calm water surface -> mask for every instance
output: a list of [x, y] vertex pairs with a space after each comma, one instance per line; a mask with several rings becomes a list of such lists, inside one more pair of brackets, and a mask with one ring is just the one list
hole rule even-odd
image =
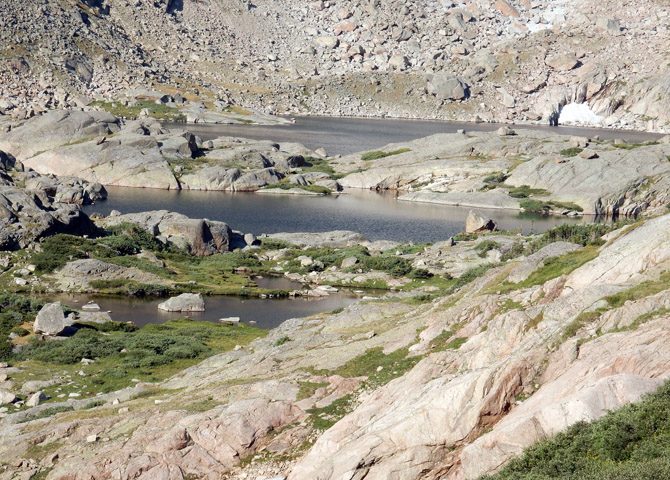
[[[132, 322], [140, 327], [152, 323], [163, 323], [171, 319], [188, 317], [200, 321], [218, 322], [220, 318], [237, 317], [244, 323], [256, 322], [255, 326], [265, 329], [274, 328], [289, 318], [299, 318], [330, 311], [350, 305], [363, 295], [370, 295], [370, 292], [356, 294], [350, 290], [343, 290], [325, 297], [311, 298], [294, 298], [272, 299], [246, 298], [227, 296], [215, 296], [205, 297], [205, 312], [191, 312], [185, 313], [160, 311], [157, 306], [167, 299], [148, 299], [128, 297], [65, 294], [47, 297], [47, 301], [58, 301], [74, 309], [80, 310], [82, 306], [90, 301], [97, 303], [103, 312], [108, 310], [113, 321]], [[275, 281], [271, 288], [278, 288]]]
[[[113, 208], [123, 213], [131, 213], [162, 209], [179, 212], [190, 217], [224, 221], [234, 230], [256, 234], [284, 232], [320, 232], [336, 230], [349, 230], [361, 233], [371, 240], [388, 240], [420, 243], [440, 241], [463, 231], [469, 210], [465, 208], [398, 201], [394, 195], [366, 191], [321, 197], [197, 191], [173, 191], [116, 187], [107, 187], [109, 195], [107, 200], [83, 207], [86, 213], [98, 212], [107, 215]], [[583, 222], [587, 220], [522, 213], [514, 211], [477, 209], [496, 221], [500, 229], [527, 233], [544, 231], [564, 222]]]
[[[222, 136], [243, 137], [258, 140], [270, 140], [278, 142], [298, 142], [313, 150], [323, 146], [329, 155], [343, 155], [356, 152], [376, 149], [391, 143], [405, 142], [437, 133], [454, 133], [459, 129], [470, 131], [493, 131], [499, 128], [501, 124], [395, 119], [380, 119], [341, 117], [296, 117], [295, 124], [266, 126], [256, 125], [219, 125], [165, 124], [169, 127], [185, 128], [206, 140]], [[564, 126], [554, 127], [539, 125], [513, 125], [514, 128], [538, 130], [560, 135], [599, 136], [603, 139], [614, 139], [618, 138], [633, 142], [641, 142], [655, 140], [664, 135], [645, 132]]]

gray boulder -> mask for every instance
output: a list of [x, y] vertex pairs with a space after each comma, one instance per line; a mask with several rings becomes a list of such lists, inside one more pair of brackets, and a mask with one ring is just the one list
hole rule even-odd
[[25, 405], [29, 407], [34, 407], [38, 405], [44, 401], [47, 400], [47, 396], [41, 391], [38, 391], [31, 395], [26, 401]]
[[55, 336], [62, 332], [68, 325], [60, 302], [55, 302], [44, 305], [37, 316], [33, 326], [33, 331], [36, 333]]
[[205, 303], [201, 294], [184, 293], [176, 297], [173, 297], [166, 301], [159, 304], [157, 309], [170, 312], [200, 312], [205, 311]]
[[466, 220], [466, 227], [465, 229], [466, 233], [484, 233], [494, 231], [497, 227], [496, 223], [492, 219], [488, 219], [483, 216], [477, 212], [470, 210], [468, 216]]
[[181, 248], [185, 248], [195, 254], [203, 256], [226, 252], [230, 250], [231, 237], [232, 233], [227, 223], [205, 219], [192, 219], [182, 214], [160, 210], [108, 217], [102, 224], [106, 226], [113, 226], [125, 222], [137, 224], [142, 228], [166, 243], [175, 245]]
[[9, 391], [4, 389], [0, 389], [0, 405], [14, 403], [17, 399], [17, 398], [13, 393]]
[[467, 98], [469, 95], [469, 88], [466, 84], [454, 76], [447, 74], [440, 74], [438, 75], [434, 75], [427, 83], [427, 89], [430, 94], [442, 100], [461, 100]]

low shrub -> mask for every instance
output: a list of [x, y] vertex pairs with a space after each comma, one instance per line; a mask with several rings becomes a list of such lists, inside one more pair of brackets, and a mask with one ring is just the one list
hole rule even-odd
[[567, 480], [577, 479], [582, 480], [653, 480], [670, 478], [670, 458], [667, 453], [670, 442], [670, 382], [666, 382], [654, 393], [644, 396], [641, 402], [624, 406], [591, 423], [579, 422], [550, 439], [542, 440], [527, 448], [520, 457], [512, 459], [496, 475], [483, 477], [482, 480], [542, 480], [546, 479]]
[[369, 161], [383, 158], [404, 153], [411, 151], [412, 150], [408, 148], [399, 149], [394, 151], [389, 152], [379, 151], [378, 150], [365, 153], [361, 155], [361, 161]]

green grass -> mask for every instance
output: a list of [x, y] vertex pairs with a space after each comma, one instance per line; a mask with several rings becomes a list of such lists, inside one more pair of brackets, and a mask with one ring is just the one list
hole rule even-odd
[[47, 418], [63, 412], [73, 411], [75, 409], [71, 406], [56, 406], [43, 409], [36, 413], [27, 415], [20, 421], [17, 423], [26, 423], [35, 420], [43, 418]]
[[126, 106], [119, 102], [111, 101], [113, 102], [96, 101], [91, 103], [91, 106], [98, 106], [104, 110], [118, 117], [134, 119], [138, 118], [142, 109], [145, 108], [151, 109], [154, 113], [148, 115], [153, 118], [178, 122], [186, 121], [185, 115], [181, 113], [178, 108], [170, 107], [164, 104], [157, 104], [152, 101], [146, 100], [139, 100], [135, 106]]
[[497, 249], [501, 247], [501, 244], [492, 240], [487, 239], [479, 243], [475, 246], [475, 250], [479, 251], [479, 257], [484, 258], [486, 257], [489, 251]]
[[528, 185], [524, 185], [517, 187], [502, 184], [501, 187], [508, 189], [510, 197], [516, 198], [526, 198], [535, 195], [545, 195], [549, 193], [547, 190], [539, 188], [532, 188]]
[[508, 175], [502, 172], [494, 172], [483, 179], [483, 183], [494, 185], [498, 184], [502, 184], [508, 177]]
[[332, 190], [326, 187], [318, 185], [302, 185], [294, 184], [286, 182], [277, 182], [279, 183], [270, 184], [262, 188], [265, 189], [277, 189], [288, 190], [296, 188], [315, 193], [324, 195], [328, 195], [332, 193]]
[[313, 396], [319, 388], [323, 388], [329, 385], [328, 382], [299, 382], [299, 389], [296, 400], [299, 401]]
[[561, 156], [568, 157], [573, 157], [577, 155], [583, 151], [583, 148], [577, 147], [573, 147], [565, 149], [564, 149], [559, 152]]
[[325, 173], [331, 176], [337, 176], [333, 168], [326, 159], [319, 158], [307, 156], [305, 159], [306, 165], [301, 168], [303, 172], [318, 172]]
[[[401, 348], [389, 354], [384, 354], [381, 347], [369, 349], [363, 354], [350, 360], [343, 365], [331, 371], [319, 371], [314, 373], [326, 375], [340, 375], [347, 378], [364, 376], [368, 378], [366, 384], [374, 388], [381, 386], [402, 375], [414, 367], [422, 357], [407, 357], [408, 352], [407, 348]], [[381, 371], [377, 371], [380, 366], [382, 367]]]
[[[320, 375], [340, 375], [348, 378], [365, 376], [369, 378], [364, 383], [364, 388], [375, 389], [404, 374], [411, 369], [420, 361], [422, 357], [408, 357], [408, 348], [399, 349], [387, 355], [383, 353], [383, 349], [379, 347], [370, 349], [363, 354], [350, 360], [343, 365], [334, 370], [323, 370], [313, 372]], [[354, 394], [348, 394], [334, 401], [329, 406], [307, 410], [310, 415], [308, 420], [316, 430], [326, 430], [355, 408], [356, 403]], [[303, 394], [309, 393], [315, 384], [308, 386]], [[378, 367], [383, 367], [379, 372]]]
[[640, 147], [647, 146], [659, 145], [659, 141], [647, 141], [649, 142], [639, 143], [627, 143], [615, 144], [613, 145], [615, 148], [627, 150], [632, 150]]
[[662, 274], [658, 280], [654, 281], [647, 281], [633, 287], [622, 292], [609, 296], [605, 298], [611, 308], [617, 308], [622, 306], [628, 301], [635, 301], [658, 293], [669, 288], [670, 286], [670, 273], [667, 272]]
[[598, 251], [596, 247], [591, 246], [582, 250], [571, 252], [565, 255], [557, 257], [550, 257], [544, 260], [544, 264], [533, 272], [526, 280], [516, 283], [505, 282], [489, 287], [486, 293], [498, 293], [503, 294], [512, 291], [537, 285], [541, 285], [549, 281], [562, 275], [566, 275], [598, 256]]
[[[45, 394], [56, 400], [58, 393], [81, 392], [82, 398], [93, 397], [98, 393], [115, 391], [133, 385], [132, 378], [147, 382], [158, 382], [214, 354], [230, 350], [236, 345], [244, 345], [266, 334], [263, 330], [247, 326], [233, 326], [183, 319], [169, 321], [163, 324], [152, 324], [130, 331], [125, 324], [112, 324], [114, 328], [97, 325], [81, 328], [71, 338], [58, 342], [35, 340], [10, 360], [24, 372], [14, 380], [18, 381], [50, 379], [57, 374], [61, 377], [65, 372], [72, 378], [71, 385], [55, 385], [45, 389]], [[80, 364], [81, 358], [96, 358], [93, 363], [84, 366]], [[87, 375], [83, 378], [77, 374], [82, 369]]]
[[460, 276], [456, 280], [452, 286], [447, 290], [447, 293], [450, 294], [454, 292], [460, 288], [470, 283], [476, 279], [482, 276], [490, 269], [495, 265], [490, 264], [486, 264], [480, 266], [469, 269]]
[[584, 211], [582, 207], [572, 202], [561, 202], [550, 200], [540, 200], [525, 198], [520, 198], [519, 203], [520, 207], [524, 209], [524, 211], [538, 213], [546, 213], [553, 210], [567, 210], [580, 212]]
[[520, 457], [510, 460], [497, 475], [482, 477], [483, 480], [657, 480], [670, 478], [670, 457], [667, 452], [670, 447], [670, 382], [666, 382], [656, 392], [644, 396], [641, 402], [624, 406], [591, 423], [579, 422], [552, 438], [539, 441], [526, 449]]
[[458, 350], [462, 345], [468, 341], [468, 338], [464, 337], [458, 337], [452, 338], [455, 332], [451, 330], [446, 330], [442, 332], [431, 341], [429, 346], [432, 351], [436, 352], [448, 350]]
[[388, 152], [381, 151], [377, 150], [368, 152], [361, 155], [361, 161], [369, 161], [383, 158], [404, 153], [411, 151], [412, 150], [408, 148], [399, 149], [394, 151]]
[[[178, 177], [180, 177], [186, 174], [193, 172], [199, 166], [207, 164], [208, 162], [207, 158], [202, 156], [194, 158], [187, 157], [179, 158], [165, 158], [171, 168], [172, 172]], [[180, 167], [178, 172], [176, 167]]]
[[306, 411], [310, 414], [308, 421], [315, 430], [325, 431], [334, 425], [339, 420], [352, 411], [355, 407], [355, 403], [353, 395], [349, 394], [333, 401], [329, 406], [318, 408], [313, 408]]

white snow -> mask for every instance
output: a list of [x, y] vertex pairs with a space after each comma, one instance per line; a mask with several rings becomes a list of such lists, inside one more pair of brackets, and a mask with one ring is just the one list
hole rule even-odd
[[572, 103], [566, 105], [561, 109], [558, 120], [559, 124], [564, 124], [575, 123], [592, 125], [600, 123], [604, 118], [604, 117], [595, 114], [590, 108], [588, 102], [582, 104]]

